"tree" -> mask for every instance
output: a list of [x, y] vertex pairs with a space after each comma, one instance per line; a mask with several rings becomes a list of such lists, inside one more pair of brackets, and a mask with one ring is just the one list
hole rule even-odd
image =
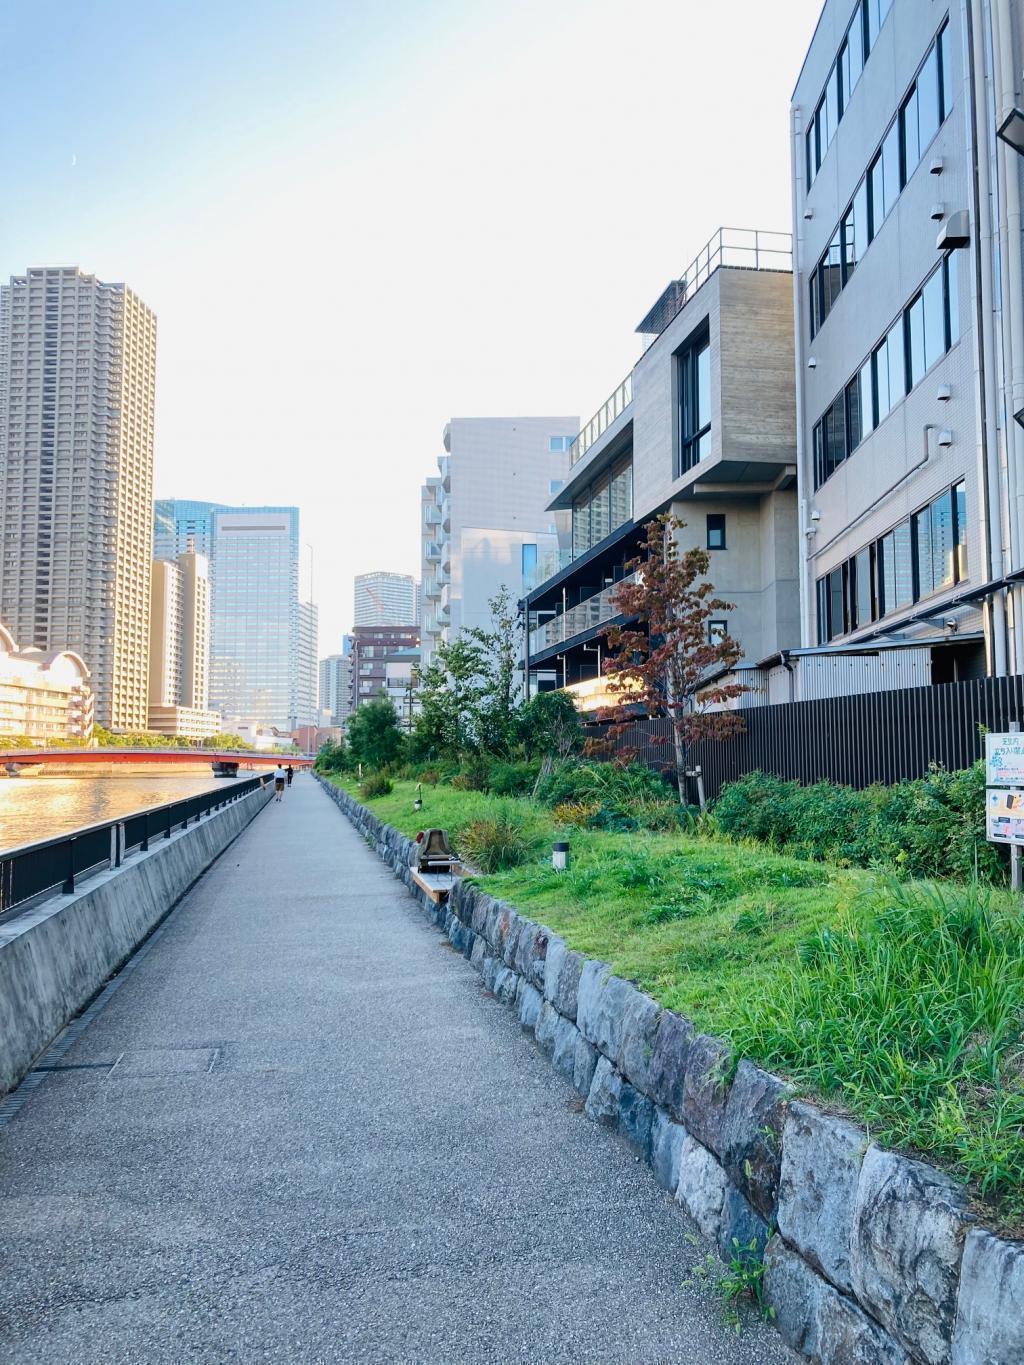
[[740, 657], [740, 647], [729, 635], [711, 636], [710, 619], [732, 610], [732, 604], [715, 597], [713, 584], [706, 578], [711, 559], [705, 549], [693, 548], [681, 553], [675, 533], [686, 524], [666, 513], [647, 523], [640, 556], [626, 567], [637, 570], [635, 580], [620, 584], [613, 603], [627, 623], [608, 627], [603, 632], [613, 653], [604, 663], [610, 691], [620, 699], [602, 715], [613, 722], [613, 734], [620, 734], [641, 714], [670, 719], [680, 802], [684, 804], [688, 747], [702, 739], [725, 739], [743, 730], [743, 719], [734, 710], [711, 710], [739, 696], [745, 689], [742, 684], [721, 682], [722, 674], [734, 668]]
[[344, 771], [350, 766], [349, 754], [343, 735], [336, 743], [329, 740], [322, 745], [313, 764], [316, 770], [325, 772]]
[[583, 748], [584, 738], [578, 710], [571, 696], [562, 689], [537, 693], [520, 708], [517, 719], [517, 727], [521, 743], [528, 758], [541, 757], [542, 763], [537, 783]]
[[464, 633], [479, 651], [482, 664], [481, 696], [474, 720], [479, 747], [486, 753], [509, 757], [516, 744], [518, 714], [523, 698], [523, 686], [520, 675], [520, 666], [523, 656], [522, 641], [523, 623], [507, 586], [503, 585], [488, 603], [491, 621], [491, 629], [473, 628]]
[[404, 738], [399, 726], [398, 716], [391, 698], [382, 697], [361, 703], [348, 722], [348, 737], [351, 760], [377, 770], [400, 758], [404, 748]]
[[463, 634], [454, 640], [438, 645], [430, 664], [420, 674], [420, 712], [415, 721], [413, 735], [413, 748], [422, 757], [457, 757], [477, 749], [477, 719], [482, 693], [483, 658], [479, 646]]

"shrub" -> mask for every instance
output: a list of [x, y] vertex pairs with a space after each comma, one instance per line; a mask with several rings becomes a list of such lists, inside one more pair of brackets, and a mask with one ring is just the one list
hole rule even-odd
[[370, 800], [388, 795], [393, 791], [393, 785], [391, 780], [385, 773], [371, 773], [364, 778], [359, 787], [360, 796], [364, 800]]
[[470, 759], [464, 762], [461, 768], [451, 779], [450, 784], [455, 790], [466, 791], [478, 791], [485, 792], [489, 789], [490, 769], [488, 762], [485, 758], [479, 757]]
[[618, 766], [610, 763], [582, 762], [562, 766], [540, 780], [537, 787], [537, 797], [546, 804], [553, 806], [569, 801], [584, 801], [597, 802], [630, 817], [639, 804], [672, 800], [672, 792], [659, 774], [641, 765]]
[[529, 855], [531, 844], [519, 815], [513, 808], [499, 807], [492, 815], [472, 820], [459, 834], [460, 851], [474, 867], [486, 874], [493, 873], [521, 865]]
[[716, 829], [729, 836], [754, 838], [802, 856], [860, 866], [885, 866], [906, 877], [942, 877], [996, 881], [1003, 878], [1003, 855], [985, 839], [984, 765], [980, 763], [955, 774], [936, 767], [925, 778], [888, 787], [877, 785], [861, 791], [823, 781], [808, 787], [755, 771], [724, 787], [712, 813]]
[[494, 794], [500, 796], [524, 796], [530, 794], [536, 782], [539, 769], [535, 762], [506, 762], [496, 761], [491, 764], [489, 776], [489, 790]]
[[553, 816], [558, 824], [586, 828], [601, 810], [600, 802], [576, 801], [563, 801], [553, 807]]

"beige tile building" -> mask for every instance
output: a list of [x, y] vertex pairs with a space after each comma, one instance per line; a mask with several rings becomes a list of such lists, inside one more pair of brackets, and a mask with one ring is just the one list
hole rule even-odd
[[149, 691], [148, 728], [159, 733], [198, 739], [216, 734], [220, 728], [220, 713], [207, 709], [210, 657], [210, 591], [209, 568], [206, 556], [189, 549], [174, 561], [156, 560], [152, 566], [149, 660]]
[[98, 724], [119, 731], [142, 730], [147, 725], [156, 331], [155, 315], [126, 285], [105, 283], [77, 268], [32, 268], [0, 289], [0, 613], [23, 646], [74, 651], [89, 661]]

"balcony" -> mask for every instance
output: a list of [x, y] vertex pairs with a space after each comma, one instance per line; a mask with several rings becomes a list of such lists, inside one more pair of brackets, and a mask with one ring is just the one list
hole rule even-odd
[[574, 466], [586, 452], [612, 424], [632, 401], [632, 371], [620, 384], [598, 411], [582, 429], [570, 447], [570, 465]]
[[434, 563], [440, 563], [441, 559], [441, 545], [435, 541], [425, 541], [424, 557], [427, 562]]
[[441, 508], [435, 504], [426, 504], [423, 511], [424, 524], [432, 526], [437, 526], [441, 524], [442, 518]]
[[529, 645], [531, 655], [537, 654], [564, 643], [575, 636], [608, 622], [618, 614], [614, 599], [623, 584], [635, 582], [638, 574], [632, 573], [530, 632]]

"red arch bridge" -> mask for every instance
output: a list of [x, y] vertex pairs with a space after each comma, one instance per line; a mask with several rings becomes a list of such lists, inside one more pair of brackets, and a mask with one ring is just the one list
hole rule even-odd
[[301, 754], [261, 753], [248, 751], [112, 747], [108, 748], [59, 749], [25, 749], [0, 751], [0, 761], [10, 775], [16, 775], [22, 768], [44, 765], [99, 765], [126, 764], [193, 765], [208, 760], [217, 776], [234, 777], [242, 769], [274, 767], [279, 763], [298, 769], [312, 767], [314, 755]]

